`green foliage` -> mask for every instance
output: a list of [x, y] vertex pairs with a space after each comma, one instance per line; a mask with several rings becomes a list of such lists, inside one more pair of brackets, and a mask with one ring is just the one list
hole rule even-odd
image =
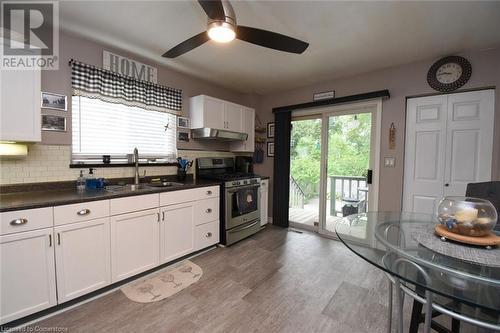
[[[369, 165], [371, 122], [371, 113], [329, 117], [328, 132], [328, 176], [365, 176]], [[291, 174], [300, 186], [306, 193], [308, 198], [317, 194], [320, 175], [321, 164], [321, 119], [306, 120], [292, 121], [293, 126], [291, 140]]]

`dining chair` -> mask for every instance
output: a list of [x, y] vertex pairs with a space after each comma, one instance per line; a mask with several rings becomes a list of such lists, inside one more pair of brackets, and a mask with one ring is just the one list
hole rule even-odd
[[[487, 181], [489, 182], [469, 183], [467, 186], [465, 195], [469, 197], [474, 197], [489, 200], [493, 205], [496, 208], [498, 216], [500, 217], [500, 181]], [[495, 227], [495, 231], [500, 231], [500, 223], [497, 223]]]

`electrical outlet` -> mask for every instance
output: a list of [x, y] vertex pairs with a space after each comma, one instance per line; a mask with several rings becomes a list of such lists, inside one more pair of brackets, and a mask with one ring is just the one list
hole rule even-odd
[[391, 168], [395, 167], [395, 158], [393, 157], [385, 157], [384, 160], [384, 167], [391, 167]]

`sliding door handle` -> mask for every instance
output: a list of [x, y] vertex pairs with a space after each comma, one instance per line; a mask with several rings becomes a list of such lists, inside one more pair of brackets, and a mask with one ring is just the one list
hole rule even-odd
[[367, 172], [366, 182], [368, 185], [372, 184], [373, 171], [370, 169], [368, 169]]

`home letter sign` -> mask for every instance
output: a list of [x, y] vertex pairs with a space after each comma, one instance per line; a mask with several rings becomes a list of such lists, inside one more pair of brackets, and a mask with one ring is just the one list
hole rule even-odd
[[157, 68], [144, 64], [140, 62], [117, 55], [107, 51], [103, 51], [103, 68], [119, 74], [132, 77], [136, 79], [141, 80], [157, 83]]

